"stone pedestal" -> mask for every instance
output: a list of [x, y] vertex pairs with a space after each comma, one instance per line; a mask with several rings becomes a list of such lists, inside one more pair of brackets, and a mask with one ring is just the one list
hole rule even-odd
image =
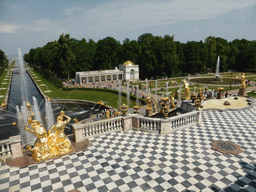
[[217, 93], [217, 99], [222, 99], [223, 97], [223, 92], [219, 92], [221, 93]]
[[245, 88], [241, 87], [240, 86], [238, 96], [247, 96], [247, 90], [245, 86]]
[[152, 108], [146, 108], [146, 115], [147, 117], [151, 117], [153, 115], [153, 111]]
[[9, 138], [9, 142], [11, 147], [12, 153], [12, 158], [22, 157], [23, 155], [22, 151], [21, 140], [20, 135], [16, 136], [13, 136]]
[[83, 126], [80, 124], [72, 124], [73, 132], [75, 143], [79, 143], [84, 141], [83, 130]]

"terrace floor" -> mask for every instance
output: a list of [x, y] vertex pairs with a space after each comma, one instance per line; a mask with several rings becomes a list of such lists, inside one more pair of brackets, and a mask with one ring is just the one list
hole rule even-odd
[[[167, 135], [161, 135], [150, 133], [131, 130], [127, 132], [118, 132], [109, 134], [91, 139], [91, 144], [87, 150], [75, 154], [64, 156], [61, 158], [41, 163], [25, 168], [18, 168], [10, 167], [3, 163], [0, 166], [0, 191], [43, 191], [47, 192], [52, 191], [56, 192], [64, 191], [68, 191], [76, 189], [80, 191], [156, 191], [189, 191], [193, 192], [202, 191], [226, 191], [230, 192], [237, 191], [255, 191], [256, 187], [256, 120], [255, 118], [256, 112], [254, 107], [249, 109], [240, 111], [203, 111], [201, 124], [183, 129]], [[212, 149], [211, 142], [216, 140], [231, 141], [240, 146], [243, 152], [237, 155], [226, 154], [226, 155]]]

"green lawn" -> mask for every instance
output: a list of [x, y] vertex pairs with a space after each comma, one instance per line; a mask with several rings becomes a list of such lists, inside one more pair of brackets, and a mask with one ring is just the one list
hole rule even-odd
[[[4, 72], [0, 77], [0, 95], [5, 97], [1, 97], [0, 100], [0, 104], [4, 102], [2, 101], [4, 101], [7, 94], [7, 92], [9, 84], [11, 78], [11, 74], [12, 74], [10, 70], [8, 69], [12, 69], [15, 64], [15, 61], [13, 61], [10, 66], [11, 67], [6, 68], [9, 70], [5, 71]], [[7, 84], [2, 84], [2, 83], [6, 83]], [[1, 88], [5, 88], [6, 89], [1, 89]], [[8, 77], [5, 76], [10, 76]], [[8, 80], [5, 80], [6, 79]]]
[[[119, 108], [118, 104], [119, 96], [118, 94], [100, 91], [96, 91], [80, 90], [78, 89], [70, 91], [65, 91], [60, 88], [57, 88], [54, 86], [40, 75], [36, 72], [30, 69], [29, 71], [36, 81], [37, 83], [40, 87], [42, 91], [52, 90], [50, 91], [53, 91], [49, 93], [45, 93], [45, 95], [51, 98], [56, 99], [54, 98], [65, 99], [73, 99], [86, 100], [90, 101], [97, 102], [101, 100], [108, 103], [106, 103], [106, 104], [115, 108]], [[130, 100], [130, 108], [137, 104], [135, 101]], [[126, 97], [122, 97], [122, 103], [127, 103]], [[44, 84], [43, 85], [45, 84], [45, 86], [40, 86], [40, 85]], [[36, 75], [32, 75], [33, 72]], [[38, 77], [39, 78], [34, 78], [36, 77]], [[37, 81], [40, 80], [42, 81]]]

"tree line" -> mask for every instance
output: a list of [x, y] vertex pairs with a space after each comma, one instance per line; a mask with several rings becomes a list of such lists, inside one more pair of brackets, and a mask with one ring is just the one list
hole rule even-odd
[[154, 36], [150, 33], [145, 33], [138, 37], [138, 41], [126, 38], [122, 44], [112, 37], [107, 37], [95, 43], [92, 39], [87, 40], [83, 39], [79, 40], [71, 38], [69, 34], [62, 34], [57, 41], [49, 42], [45, 46], [32, 49], [26, 54], [24, 54], [24, 60], [31, 64], [55, 75], [62, 79], [73, 78], [76, 71], [85, 71], [113, 69], [128, 60], [130, 60], [139, 66], [141, 79], [155, 77], [167, 76], [169, 77], [187, 74], [204, 73], [211, 70], [214, 72], [216, 68], [217, 57], [220, 56], [220, 71], [234, 70], [241, 71], [250, 71], [254, 72], [256, 68], [256, 41], [249, 41], [245, 39], [240, 40], [236, 39], [231, 42], [219, 37], [210, 36], [206, 38], [204, 42], [189, 41], [185, 44], [178, 41], [174, 41], [174, 36], [165, 35], [164, 37]]
[[5, 55], [4, 51], [0, 50], [0, 74], [1, 76], [6, 68], [7, 68], [8, 62], [7, 56]]

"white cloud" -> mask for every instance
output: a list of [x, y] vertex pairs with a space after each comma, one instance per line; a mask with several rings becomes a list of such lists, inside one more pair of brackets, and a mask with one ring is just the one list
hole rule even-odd
[[19, 26], [13, 25], [0, 23], [0, 33], [9, 33], [7, 34], [15, 33], [15, 32], [18, 27]]
[[63, 19], [62, 24], [71, 30], [75, 29], [85, 31], [92, 30], [127, 31], [146, 28], [152, 26], [170, 26], [170, 25], [181, 21], [207, 19], [219, 17], [224, 14], [234, 10], [240, 10], [256, 4], [254, 0], [238, 1], [230, 0], [222, 1], [224, 0], [199, 0], [195, 1], [187, 0], [176, 0], [165, 2], [151, 2], [149, 1], [145, 2], [135, 1], [115, 1], [89, 9], [82, 11], [84, 8], [71, 7], [64, 10], [68, 15], [72, 13], [75, 17], [74, 19], [70, 18]]

